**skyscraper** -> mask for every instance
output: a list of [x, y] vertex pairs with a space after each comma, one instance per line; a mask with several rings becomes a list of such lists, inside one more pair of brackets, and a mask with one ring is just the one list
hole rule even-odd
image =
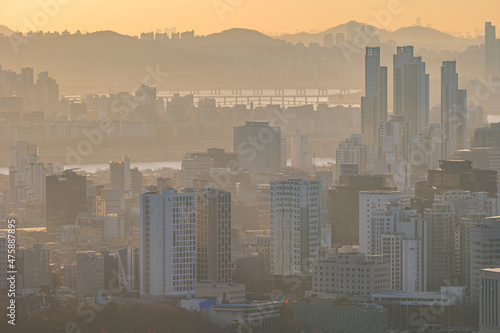
[[361, 100], [361, 119], [362, 133], [364, 137], [364, 142], [368, 145], [378, 145], [378, 122], [387, 120], [387, 67], [380, 67], [380, 47], [367, 47], [365, 58], [365, 96]]
[[259, 122], [247, 121], [244, 126], [234, 127], [233, 137], [234, 151], [238, 151], [240, 167], [251, 172], [259, 172], [281, 170], [281, 127], [271, 127], [268, 122]]
[[197, 201], [196, 239], [197, 247], [197, 281], [210, 280], [216, 283], [227, 283], [231, 282], [231, 193], [213, 188], [207, 188], [198, 192]]
[[458, 90], [458, 75], [456, 71], [456, 61], [444, 61], [441, 70], [441, 156], [442, 160], [452, 158], [455, 150], [466, 149], [467, 133], [467, 90]]
[[413, 133], [421, 133], [429, 123], [429, 76], [426, 72], [425, 65], [421, 57], [414, 57], [413, 46], [397, 47], [397, 53], [393, 57], [393, 110], [394, 115], [403, 115], [407, 121], [411, 121]]
[[110, 184], [111, 188], [116, 189], [120, 189], [124, 197], [130, 194], [131, 188], [130, 163], [130, 157], [124, 156], [122, 161], [110, 161], [109, 165], [110, 169]]
[[155, 193], [146, 193], [141, 195], [140, 229], [141, 247], [141, 282], [140, 291], [142, 296], [179, 296], [194, 295], [196, 279], [196, 193], [179, 193], [177, 189], [165, 189], [161, 194]]
[[291, 166], [298, 170], [304, 170], [309, 171], [312, 167], [312, 155], [309, 149], [309, 137], [301, 135], [301, 131], [298, 129], [296, 129], [294, 135], [291, 140]]
[[322, 211], [321, 180], [303, 180], [292, 179], [288, 180], [271, 180], [270, 219], [270, 268], [273, 275], [289, 276], [294, 275], [298, 276], [310, 274], [312, 263], [320, 258], [321, 242], [321, 215]]
[[497, 50], [496, 45], [497, 47], [496, 34], [496, 27], [491, 24], [491, 22], [485, 22], [485, 71], [486, 76], [492, 75], [496, 75], [496, 56]]

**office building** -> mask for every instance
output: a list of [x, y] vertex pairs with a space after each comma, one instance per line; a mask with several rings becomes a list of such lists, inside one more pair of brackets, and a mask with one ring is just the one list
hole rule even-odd
[[470, 269], [471, 277], [470, 281], [471, 303], [476, 306], [479, 305], [479, 298], [481, 291], [481, 281], [480, 274], [482, 269], [500, 267], [500, 217], [486, 217], [483, 222], [475, 225], [471, 227], [470, 234], [471, 268]]
[[129, 292], [134, 291], [140, 291], [140, 247], [127, 247], [119, 250], [118, 253], [118, 283], [119, 287], [123, 288]]
[[259, 122], [247, 121], [244, 126], [234, 127], [233, 135], [234, 151], [238, 152], [240, 167], [254, 173], [268, 171], [276, 171], [282, 169], [281, 146], [281, 127], [271, 127], [268, 122]]
[[130, 161], [130, 157], [124, 156], [122, 161], [110, 161], [109, 165], [110, 171], [110, 187], [114, 189], [119, 189], [123, 196], [129, 196], [131, 189], [131, 180]]
[[479, 319], [480, 333], [500, 333], [500, 268], [496, 268], [492, 268], [482, 269], [479, 274], [480, 282], [479, 309]]
[[141, 257], [140, 261], [141, 269], [141, 295], [145, 297], [154, 296], [181, 296], [194, 295], [196, 279], [196, 193], [180, 193], [175, 189], [166, 189], [161, 194], [155, 193], [146, 193], [141, 195], [141, 226], [140, 231]]
[[391, 189], [385, 186], [386, 181], [383, 175], [368, 175], [346, 174], [341, 174], [337, 185], [328, 190], [328, 208], [332, 234], [331, 238], [332, 244], [349, 245], [359, 245], [359, 191]]
[[75, 224], [76, 217], [78, 213], [87, 211], [86, 202], [86, 176], [82, 176], [71, 170], [65, 170], [64, 172], [46, 177], [46, 216], [47, 224], [56, 226], [71, 224]]
[[368, 257], [363, 253], [337, 253], [335, 259], [330, 259], [320, 260], [314, 263], [312, 276], [313, 278], [313, 293], [317, 293], [322, 295], [329, 294], [344, 294], [364, 296], [369, 296], [373, 293], [391, 290], [391, 268], [389, 263], [383, 263], [380, 257]]
[[321, 243], [322, 201], [321, 182], [317, 180], [301, 180], [292, 179], [288, 180], [271, 180], [270, 203], [270, 266], [272, 275], [299, 275], [310, 275], [312, 263], [320, 258]]

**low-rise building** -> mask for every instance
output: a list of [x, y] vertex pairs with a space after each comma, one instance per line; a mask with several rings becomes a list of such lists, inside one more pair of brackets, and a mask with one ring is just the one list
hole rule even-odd
[[391, 270], [390, 263], [384, 263], [377, 261], [367, 260], [365, 254], [361, 253], [337, 253], [335, 259], [331, 259], [321, 260], [314, 264], [313, 275], [313, 292], [345, 294], [368, 296], [374, 293], [391, 290]]
[[294, 319], [297, 324], [299, 331], [307, 333], [319, 332], [330, 333], [339, 333], [343, 332], [360, 333], [370, 332], [371, 333], [387, 333], [388, 325], [387, 311], [382, 306], [369, 306], [353, 304], [343, 304], [334, 300], [314, 299], [310, 302], [306, 302], [302, 301], [293, 303]]
[[244, 303], [246, 299], [245, 294], [245, 285], [238, 284], [232, 283], [216, 283], [212, 281], [201, 281], [196, 283], [195, 288], [195, 297], [200, 298], [219, 298], [223, 304], [239, 304]]

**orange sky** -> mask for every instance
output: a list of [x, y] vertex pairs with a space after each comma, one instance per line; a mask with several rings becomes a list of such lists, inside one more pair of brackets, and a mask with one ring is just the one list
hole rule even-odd
[[[369, 23], [377, 23], [380, 27], [393, 30], [403, 26], [411, 26], [419, 16], [424, 26], [431, 24], [433, 28], [445, 31], [459, 31], [463, 33], [470, 31], [474, 36], [476, 28], [482, 28], [485, 20], [500, 25], [500, 1], [496, 0], [311, 0], [112, 0], [28, 0], [16, 1], [0, 0], [0, 23], [19, 30], [34, 27], [38, 30], [50, 31], [67, 29], [74, 32], [78, 29], [85, 31], [112, 30], [122, 33], [136, 35], [144, 31], [175, 27], [180, 31], [195, 29], [196, 34], [207, 34], [235, 27], [248, 28], [266, 32], [287, 32], [306, 31], [313, 29], [321, 30], [352, 20]], [[390, 14], [384, 16], [376, 13]]]

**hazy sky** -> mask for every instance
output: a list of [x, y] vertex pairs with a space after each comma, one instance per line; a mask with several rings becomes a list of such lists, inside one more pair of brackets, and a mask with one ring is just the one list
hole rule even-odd
[[[207, 34], [235, 27], [248, 28], [266, 32], [288, 32], [319, 30], [352, 20], [369, 23], [376, 23], [379, 27], [394, 30], [400, 27], [413, 25], [417, 17], [421, 17], [423, 27], [431, 24], [433, 28], [445, 31], [458, 31], [475, 33], [475, 28], [482, 28], [487, 20], [500, 25], [500, 1], [496, 0], [299, 0], [24, 0], [16, 1], [0, 0], [0, 23], [19, 31], [25, 26], [30, 31], [32, 26], [40, 30], [49, 31], [66, 29], [73, 31], [78, 29], [86, 31], [113, 30], [122, 33], [136, 35], [143, 31], [152, 31], [159, 29], [174, 27], [181, 31], [195, 29], [196, 34]], [[390, 15], [378, 15], [384, 13]]]

